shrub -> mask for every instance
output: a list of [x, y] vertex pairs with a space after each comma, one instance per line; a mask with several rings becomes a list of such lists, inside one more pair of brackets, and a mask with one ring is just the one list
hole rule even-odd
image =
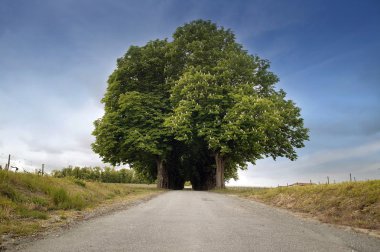
[[63, 188], [58, 188], [60, 189], [55, 190], [52, 195], [54, 204], [59, 207], [60, 206], [63, 204], [67, 203], [69, 201], [69, 197], [67, 193]]

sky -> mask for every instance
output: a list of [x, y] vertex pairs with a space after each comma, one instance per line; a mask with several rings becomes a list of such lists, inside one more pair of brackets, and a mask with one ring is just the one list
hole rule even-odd
[[239, 172], [240, 179], [228, 184], [244, 186], [273, 186], [304, 182], [325, 183], [328, 175], [331, 182], [348, 181], [350, 172], [355, 180], [380, 179], [380, 2], [375, 0], [285, 1], [196, 1], [166, 0], [136, 1], [114, 0], [110, 1], [90, 0], [0, 0], [0, 166], [5, 164], [9, 153], [12, 157], [11, 165], [30, 171], [45, 165], [45, 169], [49, 171], [70, 165], [87, 166], [103, 165], [100, 158], [91, 150], [93, 121], [103, 115], [103, 106], [100, 102], [106, 89], [108, 77], [116, 67], [116, 59], [122, 56], [131, 45], [143, 45], [150, 40], [170, 38], [177, 27], [196, 19], [210, 20], [234, 32], [237, 40], [250, 53], [269, 60], [271, 64], [271, 70], [279, 76], [280, 80], [276, 87], [284, 89], [292, 100], [301, 108], [306, 127], [310, 128], [310, 139], [304, 148], [297, 151], [299, 156], [297, 161], [264, 159], [254, 165], [250, 164], [248, 170]]

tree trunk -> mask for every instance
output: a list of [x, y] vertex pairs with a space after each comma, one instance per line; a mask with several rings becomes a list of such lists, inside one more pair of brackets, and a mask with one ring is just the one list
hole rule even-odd
[[216, 155], [215, 153], [216, 171], [216, 188], [218, 189], [225, 188], [224, 176], [225, 160], [218, 152]]
[[157, 158], [156, 162], [157, 166], [157, 188], [167, 188], [169, 187], [168, 180], [168, 174], [166, 169], [161, 158]]

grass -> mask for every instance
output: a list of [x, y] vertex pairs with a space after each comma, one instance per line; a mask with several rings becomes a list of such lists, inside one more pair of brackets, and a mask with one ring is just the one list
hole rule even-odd
[[113, 202], [117, 200], [129, 200], [143, 197], [159, 192], [154, 186], [123, 184], [108, 184], [97, 182], [89, 182], [76, 179], [64, 178], [41, 177], [33, 174], [17, 173], [0, 170], [0, 245], [1, 243], [1, 237], [6, 234], [11, 235], [28, 235], [40, 230], [47, 225], [51, 218], [59, 213], [61, 220], [65, 220], [70, 214], [70, 212], [94, 208], [101, 204]]
[[380, 231], [380, 180], [374, 180], [363, 182], [349, 182], [336, 184], [299, 186], [271, 188], [229, 188], [217, 191], [259, 201], [274, 206], [289, 209], [298, 212], [309, 214], [324, 222], [337, 224]]

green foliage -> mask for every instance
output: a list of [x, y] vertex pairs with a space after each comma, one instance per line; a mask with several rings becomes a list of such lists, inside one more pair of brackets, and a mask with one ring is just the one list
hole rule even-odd
[[[224, 172], [232, 175], [236, 169], [246, 162], [253, 162], [266, 156], [276, 157], [282, 156], [293, 160], [297, 158], [295, 148], [303, 147], [303, 142], [308, 139], [307, 130], [303, 126], [303, 121], [300, 115], [300, 109], [291, 101], [285, 99], [285, 91], [275, 91], [274, 84], [279, 80], [274, 74], [268, 71], [269, 62], [247, 54], [240, 45], [236, 43], [230, 31], [225, 31], [208, 22], [196, 21], [179, 28], [179, 42], [175, 38], [173, 42], [178, 47], [187, 47], [185, 55], [197, 55], [194, 65], [192, 59], [185, 67], [178, 80], [174, 81], [171, 98], [174, 108], [172, 115], [165, 120], [166, 126], [172, 129], [176, 139], [190, 143], [195, 139], [202, 138], [207, 144], [210, 151], [229, 163]], [[210, 53], [209, 43], [215, 47]], [[221, 40], [220, 36], [224, 36], [226, 40]], [[208, 56], [202, 59], [202, 55]]]
[[304, 141], [308, 140], [308, 130], [304, 127], [299, 108], [290, 100], [286, 99], [285, 91], [274, 88], [279, 78], [269, 70], [269, 61], [250, 54], [236, 41], [234, 33], [209, 21], [197, 20], [177, 28], [171, 42], [164, 40], [149, 41], [145, 46], [131, 46], [125, 55], [117, 61], [117, 69], [109, 76], [107, 92], [102, 100], [105, 107], [105, 113], [103, 117], [95, 121], [93, 150], [101, 156], [104, 161], [115, 165], [128, 163], [146, 177], [153, 178], [158, 174], [156, 165], [157, 161], [163, 161], [170, 176], [182, 177], [182, 185], [186, 179], [194, 181], [194, 177], [202, 177], [202, 173], [215, 169], [215, 164], [210, 163], [214, 156], [223, 161], [225, 179], [237, 178], [237, 170], [246, 168], [246, 162], [252, 162], [265, 157], [284, 157], [294, 160], [298, 157], [294, 149], [304, 147]]
[[152, 183], [152, 180], [145, 178], [144, 175], [140, 174], [133, 169], [127, 169], [123, 168], [119, 170], [113, 168], [107, 167], [103, 168], [97, 167], [74, 167], [69, 166], [60, 170], [54, 170], [52, 173], [52, 177], [63, 178], [65, 177], [74, 178], [74, 183], [83, 187], [86, 187], [86, 183], [82, 180], [93, 181], [97, 181], [105, 183], [122, 183], [143, 184], [147, 184]]
[[150, 159], [154, 156], [162, 156], [168, 151], [170, 138], [169, 131], [165, 130], [162, 123], [165, 116], [169, 111], [167, 100], [169, 95], [169, 89], [165, 80], [165, 55], [168, 42], [157, 40], [149, 42], [146, 46], [141, 47], [133, 46], [127, 52], [124, 57], [117, 60], [118, 67], [110, 77], [108, 81], [108, 89], [102, 101], [104, 103], [106, 112], [102, 119], [98, 119], [95, 123], [95, 129], [93, 133], [96, 137], [96, 142], [92, 145], [95, 152], [99, 153], [103, 160], [112, 164], [121, 164], [139, 162], [144, 162], [146, 158]]

